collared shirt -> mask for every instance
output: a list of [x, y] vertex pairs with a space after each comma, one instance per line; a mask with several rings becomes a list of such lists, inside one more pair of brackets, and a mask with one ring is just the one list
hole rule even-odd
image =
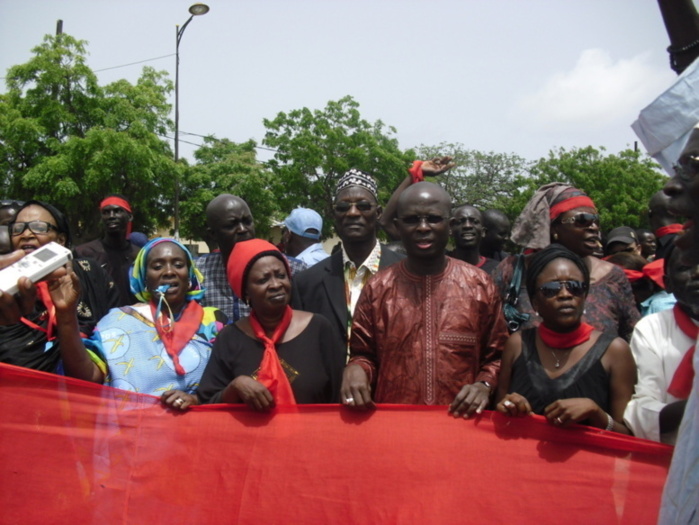
[[369, 278], [378, 272], [381, 253], [381, 246], [377, 238], [376, 243], [370, 254], [358, 268], [355, 265], [349, 258], [343, 244], [342, 247], [343, 266], [345, 287], [346, 300], [348, 311], [347, 342], [348, 340], [348, 359], [349, 357], [349, 342], [351, 334], [352, 319], [356, 305], [362, 290]]
[[344, 245], [342, 247], [343, 265], [345, 281], [346, 296], [349, 314], [349, 318], [351, 318], [362, 290], [367, 281], [370, 277], [378, 272], [381, 252], [381, 247], [378, 239], [375, 245], [371, 252], [364, 262], [357, 268], [354, 263], [350, 260], [345, 250]]
[[638, 377], [635, 392], [624, 413], [624, 420], [633, 432], [634, 436], [670, 444], [675, 444], [676, 433], [660, 436], [659, 414], [666, 405], [679, 399], [666, 392], [686, 351], [696, 342], [680, 329], [675, 320], [673, 309], [669, 309], [643, 318], [636, 325], [630, 344], [631, 349], [637, 365]]
[[319, 262], [329, 257], [328, 253], [324, 249], [321, 243], [315, 243], [304, 250], [295, 257], [302, 261], [310, 267]]
[[[216, 252], [207, 255], [203, 255], [196, 260], [196, 265], [204, 277], [205, 294], [201, 302], [202, 306], [211, 306], [219, 309], [227, 316], [231, 323], [243, 317], [249, 316], [251, 310], [249, 306], [234, 294], [228, 281], [221, 252]], [[292, 276], [308, 267], [304, 262], [293, 258], [287, 258], [290, 266]]]
[[651, 296], [644, 301], [640, 303], [640, 312], [642, 317], [669, 309], [670, 309], [676, 304], [676, 299], [674, 295], [669, 293], [664, 290], [663, 290]]

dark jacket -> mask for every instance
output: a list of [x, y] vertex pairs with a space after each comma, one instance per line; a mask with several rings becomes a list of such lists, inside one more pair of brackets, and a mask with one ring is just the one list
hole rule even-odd
[[[348, 312], [345, 294], [344, 274], [342, 264], [342, 251], [338, 250], [334, 254], [297, 275], [293, 279], [292, 308], [320, 314], [326, 317], [337, 331], [337, 335], [341, 338], [346, 349], [347, 343]], [[405, 257], [396, 253], [382, 245], [379, 268], [383, 269]]]

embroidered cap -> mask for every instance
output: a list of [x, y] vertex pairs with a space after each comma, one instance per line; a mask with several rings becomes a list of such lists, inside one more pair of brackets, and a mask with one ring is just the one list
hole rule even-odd
[[378, 200], [378, 192], [377, 185], [373, 177], [368, 173], [355, 168], [352, 168], [345, 173], [339, 180], [336, 187], [335, 195], [337, 196], [344, 189], [351, 186], [358, 186], [367, 190]]

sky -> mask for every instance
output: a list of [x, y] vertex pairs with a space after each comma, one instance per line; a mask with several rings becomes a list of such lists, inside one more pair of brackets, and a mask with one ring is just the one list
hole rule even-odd
[[[253, 138], [261, 145], [265, 130], [263, 120], [298, 108], [323, 109], [328, 102], [350, 95], [360, 104], [361, 117], [395, 127], [401, 148], [454, 142], [482, 152], [513, 153], [532, 161], [546, 156], [551, 149], [595, 146], [613, 154], [635, 145], [636, 137], [630, 127], [640, 112], [674, 81], [666, 50], [669, 41], [655, 0], [208, 0], [209, 13], [192, 19], [180, 42], [180, 131], [182, 140], [200, 145], [202, 134], [241, 142]], [[63, 32], [88, 42], [88, 62], [102, 85], [123, 78], [135, 83], [145, 65], [168, 71], [174, 81], [176, 27], [188, 20], [190, 0], [0, 0], [0, 77], [10, 66], [26, 62], [45, 35], [55, 33], [57, 19], [63, 20]], [[181, 143], [179, 156], [191, 159], [196, 145]], [[260, 149], [261, 160], [272, 154]]]

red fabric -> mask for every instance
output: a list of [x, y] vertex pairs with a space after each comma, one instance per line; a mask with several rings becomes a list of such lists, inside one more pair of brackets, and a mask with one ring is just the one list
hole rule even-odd
[[125, 200], [118, 197], [112, 197], [108, 197], [103, 200], [100, 204], [100, 210], [107, 206], [111, 205], [118, 206], [124, 209], [130, 213], [133, 213], [129, 203]]
[[583, 343], [589, 340], [594, 327], [588, 324], [583, 322], [574, 330], [570, 332], [564, 333], [557, 332], [550, 329], [542, 322], [538, 328], [538, 332], [541, 339], [546, 345], [552, 348], [559, 349], [570, 348]]
[[658, 239], [667, 235], [680, 233], [683, 229], [683, 225], [679, 224], [672, 224], [658, 228], [655, 232], [655, 235]]
[[46, 308], [48, 317], [48, 321], [46, 329], [29, 320], [24, 317], [21, 318], [21, 322], [30, 327], [43, 332], [47, 333], [47, 341], [52, 341], [56, 336], [54, 335], [56, 324], [56, 311], [49, 292], [47, 282], [40, 282], [36, 283], [37, 295], [40, 300]]
[[287, 305], [282, 319], [275, 329], [271, 338], [267, 337], [254, 311], [249, 315], [249, 321], [255, 335], [265, 346], [264, 354], [256, 380], [263, 384], [271, 393], [277, 405], [292, 405], [296, 404], [295, 398], [288, 379], [284, 371], [277, 354], [276, 345], [282, 338], [289, 326], [293, 315], [293, 310]]
[[379, 405], [376, 411], [357, 413], [332, 405], [304, 405], [280, 409], [273, 415], [256, 413], [242, 406], [220, 405], [198, 406], [184, 414], [164, 408], [156, 398], [17, 367], [0, 364], [0, 397], [3, 401], [3, 415], [0, 419], [0, 502], [3, 523], [89, 523], [389, 523], [614, 523], [655, 524], [673, 447], [588, 427], [556, 428], [539, 416], [512, 418], [488, 411], [470, 421], [447, 416], [446, 407]]
[[[105, 198], [101, 201], [100, 206], [100, 210], [107, 206], [112, 205], [121, 207], [127, 211], [132, 215], [132, 210], [130, 204], [124, 199], [117, 197], [113, 196]], [[133, 221], [129, 221], [127, 225], [126, 236], [127, 239], [131, 236]]]
[[178, 320], [174, 322], [163, 314], [157, 317], [157, 309], [155, 304], [150, 303], [151, 311], [154, 319], [154, 323], [158, 334], [163, 343], [168, 354], [172, 360], [178, 375], [185, 375], [185, 371], [181, 365], [179, 359], [179, 355], [183, 348], [189, 343], [200, 327], [204, 313], [203, 309], [197, 301], [192, 300], [187, 303], [183, 312]]
[[553, 221], [562, 214], [566, 212], [574, 209], [583, 207], [596, 209], [593, 201], [588, 196], [581, 195], [561, 201], [550, 208], [550, 220]]
[[646, 264], [643, 268], [643, 272], [644, 276], [648, 277], [662, 288], [665, 289], [664, 278], [664, 259], [659, 259]]
[[[687, 399], [691, 391], [695, 372], [693, 368], [693, 358], [696, 345], [692, 345], [684, 355], [679, 365], [674, 374], [671, 382], [668, 388], [668, 393], [679, 399]], [[675, 319], [679, 327], [685, 335], [695, 341], [699, 335], [699, 327], [693, 323], [689, 315], [681, 309], [680, 304], [675, 304], [673, 308], [673, 312]]]
[[486, 257], [480, 255], [478, 263], [475, 266], [479, 268], [480, 268], [484, 265], [486, 261]]
[[409, 170], [409, 172], [411, 175], [413, 184], [419, 182], [424, 181], [424, 176], [422, 168], [423, 161], [415, 160], [412, 166]]
[[287, 275], [291, 275], [288, 261], [274, 245], [262, 239], [252, 239], [245, 241], [237, 242], [234, 247], [228, 260], [227, 267], [227, 276], [230, 286], [237, 297], [244, 299], [243, 291], [245, 274], [249, 269], [250, 262], [268, 252], [272, 254], [278, 254], [280, 258], [284, 263], [287, 271]]

